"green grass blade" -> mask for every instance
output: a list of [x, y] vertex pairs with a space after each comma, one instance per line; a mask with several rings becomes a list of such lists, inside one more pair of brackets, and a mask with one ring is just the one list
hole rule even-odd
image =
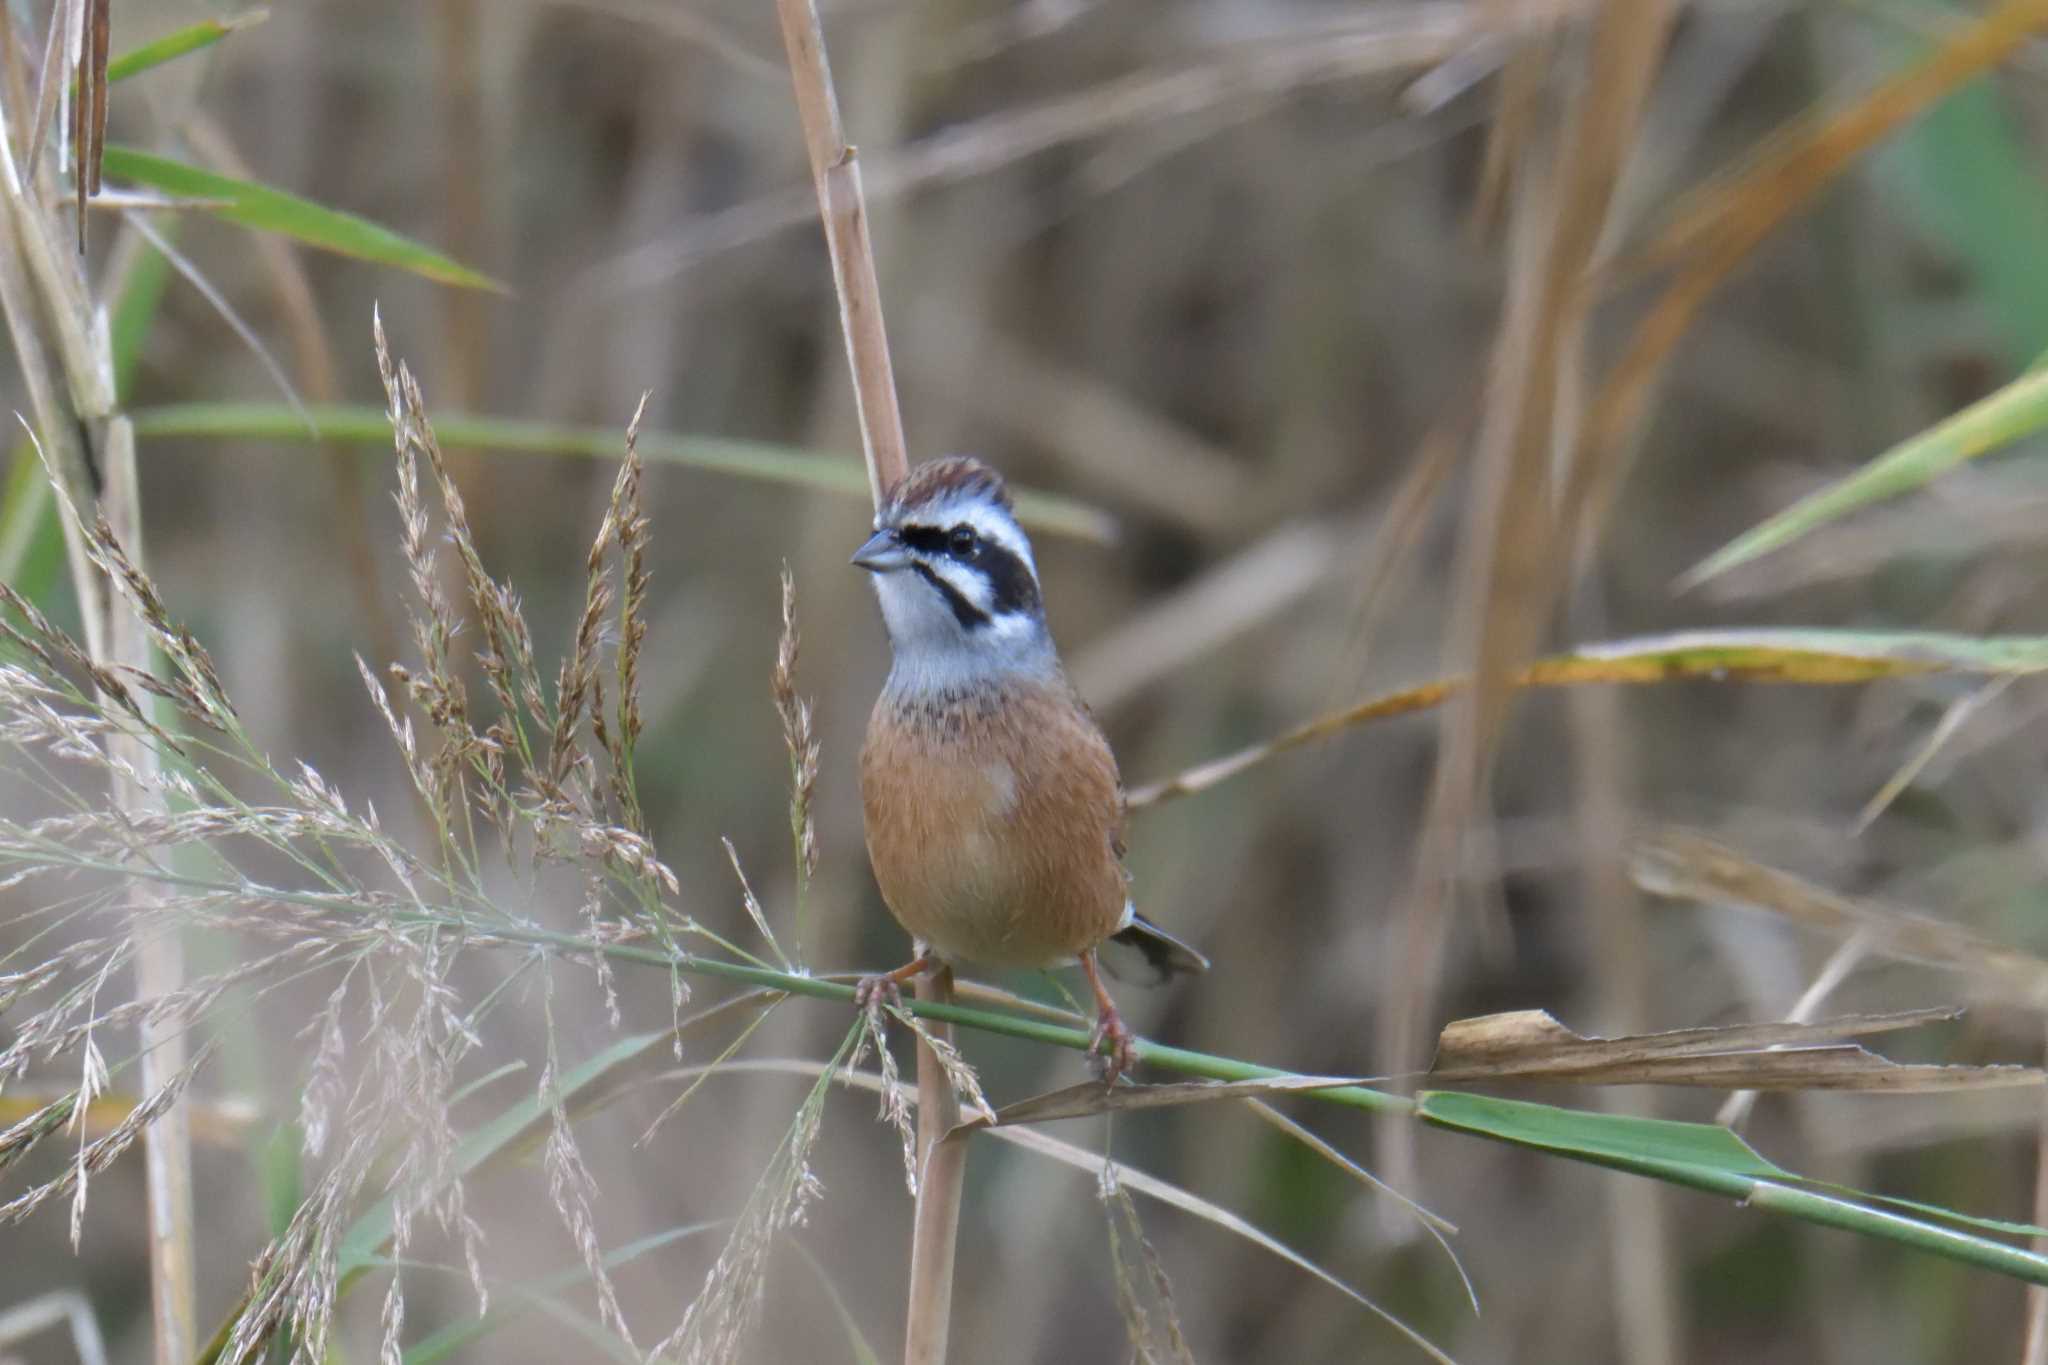
[[[134, 376], [147, 338], [161, 307], [173, 270], [170, 260], [152, 246], [142, 248], [111, 315], [110, 337], [118, 401], [126, 404], [132, 392]], [[158, 230], [168, 242], [175, 234], [175, 225], [166, 223]]]
[[0, 499], [0, 579], [46, 610], [63, 577], [63, 541], [49, 482], [35, 453], [25, 443], [15, 451]]
[[1805, 497], [1734, 540], [1679, 578], [1679, 590], [1689, 589], [1801, 537], [1827, 523], [1864, 506], [1916, 490], [1949, 469], [1984, 454], [1996, 451], [2048, 428], [2048, 367], [2038, 366], [1998, 390], [1930, 428], [1889, 449], [1851, 475]]
[[[1417, 1113], [1426, 1123], [1661, 1179], [1809, 1221], [1895, 1242], [2037, 1283], [2048, 1283], [2048, 1257], [1896, 1211], [1870, 1207], [1860, 1192], [1827, 1193], [1798, 1187], [1802, 1179], [1770, 1163], [1731, 1131], [1720, 1126], [1578, 1111], [1466, 1093], [1429, 1091], [1417, 1095]], [[1923, 1208], [1945, 1220], [2026, 1232], [2023, 1226], [1968, 1219], [1951, 1211], [1887, 1200], [1897, 1206]]]
[[1760, 1155], [1729, 1128], [1716, 1125], [1581, 1111], [1461, 1092], [1425, 1091], [1417, 1095], [1418, 1115], [1427, 1122], [1522, 1145], [1656, 1174], [1685, 1168], [1713, 1172], [1733, 1180], [1794, 1179], [1792, 1175]]
[[283, 235], [315, 247], [400, 269], [455, 286], [505, 292], [503, 285], [413, 240], [356, 215], [333, 210], [279, 190], [230, 177], [128, 147], [107, 146], [104, 156], [104, 174], [181, 198], [204, 202], [195, 205], [242, 226]]
[[298, 1123], [288, 1121], [279, 1124], [261, 1150], [261, 1175], [268, 1232], [274, 1238], [282, 1236], [292, 1221], [304, 1197], [301, 1155], [304, 1137]]
[[118, 82], [212, 45], [236, 31], [264, 21], [269, 17], [268, 9], [257, 9], [230, 19], [201, 21], [148, 43], [108, 62], [104, 78], [110, 83]]
[[[2042, 178], [2038, 153], [2028, 146], [2029, 135], [1995, 82], [1984, 78], [1964, 86], [1903, 130], [1894, 143], [1877, 151], [1870, 167], [1878, 183], [1897, 195], [1929, 234], [1940, 239], [1971, 274], [1985, 313], [2013, 364], [2048, 350], [2048, 272], [2042, 269], [2041, 246], [2048, 238], [2048, 182]], [[1924, 33], [1901, 31], [1892, 46], [1902, 59], [1927, 52]], [[1917, 0], [1918, 17], [1939, 25], [1948, 12], [1933, 0]]]
[[[860, 460], [850, 455], [811, 453], [765, 442], [642, 431], [637, 445], [643, 459], [675, 463], [725, 474], [867, 497], [867, 486]], [[138, 437], [190, 437], [306, 443], [312, 440], [302, 414], [285, 404], [239, 403], [194, 403], [138, 410], [133, 416]], [[447, 446], [524, 453], [616, 459], [624, 453], [621, 428], [577, 427], [496, 418], [450, 415], [433, 419], [436, 433]], [[1016, 499], [1019, 518], [1034, 528], [1100, 542], [1114, 539], [1115, 523], [1107, 514], [1086, 504], [1048, 494], [1018, 491]], [[384, 409], [351, 405], [313, 405], [307, 410], [322, 440], [389, 447], [392, 437]]]

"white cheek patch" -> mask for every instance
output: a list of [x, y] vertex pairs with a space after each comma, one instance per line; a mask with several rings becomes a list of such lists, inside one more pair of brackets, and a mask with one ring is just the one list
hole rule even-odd
[[992, 587], [986, 575], [968, 566], [960, 565], [948, 558], [926, 564], [930, 571], [957, 592], [971, 605], [985, 615], [992, 615], [993, 599]]

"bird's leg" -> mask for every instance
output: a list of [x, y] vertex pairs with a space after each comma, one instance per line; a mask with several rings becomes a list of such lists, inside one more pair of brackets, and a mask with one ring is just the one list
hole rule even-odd
[[902, 1004], [902, 984], [943, 965], [937, 957], [928, 951], [921, 951], [917, 957], [902, 966], [887, 973], [862, 977], [856, 984], [854, 1002], [863, 1011], [878, 1001], [899, 1009]]
[[1101, 978], [1094, 948], [1080, 954], [1080, 961], [1095, 996], [1098, 1012], [1096, 1024], [1090, 1039], [1090, 1053], [1100, 1049], [1103, 1055], [1105, 1084], [1113, 1085], [1120, 1075], [1135, 1068], [1137, 1061], [1136, 1036], [1123, 1021]]

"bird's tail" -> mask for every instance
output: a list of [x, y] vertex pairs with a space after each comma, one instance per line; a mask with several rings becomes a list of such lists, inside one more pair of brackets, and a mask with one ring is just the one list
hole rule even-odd
[[[1134, 950], [1141, 955], [1155, 982], [1162, 982], [1177, 974], [1206, 972], [1210, 965], [1208, 959], [1192, 947], [1161, 928], [1141, 915], [1133, 914], [1129, 923], [1111, 937], [1110, 941]], [[1125, 974], [1117, 969], [1113, 959], [1106, 959], [1105, 964], [1114, 976], [1123, 978]]]

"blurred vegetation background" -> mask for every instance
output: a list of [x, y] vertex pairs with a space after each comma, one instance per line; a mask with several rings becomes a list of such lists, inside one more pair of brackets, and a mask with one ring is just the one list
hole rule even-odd
[[[2023, 445], [1683, 593], [1673, 580], [1758, 521], [2008, 383], [2048, 348], [2048, 43], [2035, 39], [1853, 161], [1741, 262], [1689, 324], [1614, 464], [1610, 502], [1539, 555], [1574, 567], [1553, 611], [1471, 587], [1476, 541], [1550, 523], [1543, 497], [1487, 520], [1506, 384], [1527, 360], [1500, 341], [1591, 139], [1616, 137], [1621, 178], [1586, 247], [1600, 283], [1569, 333], [1554, 392], [1558, 459], [1658, 292], [1632, 257], [1777, 128], [1848, 106], [1983, 13], [1939, 0], [1705, 0], [1673, 7], [1636, 121], [1601, 123], [1600, 5], [1479, 0], [839, 0], [823, 5], [849, 138], [860, 150], [913, 455], [965, 451], [1100, 515], [1035, 533], [1055, 635], [1135, 786], [1257, 741], [1337, 704], [1471, 667], [1479, 620], [1542, 649], [1665, 630], [1768, 625], [2048, 634], [2042, 528], [2048, 488]], [[720, 839], [729, 837], [778, 930], [790, 926], [788, 758], [767, 683], [788, 564], [823, 757], [806, 957], [835, 971], [894, 965], [904, 941], [876, 898], [861, 842], [853, 757], [888, 655], [866, 583], [844, 562], [869, 521], [837, 313], [772, 7], [755, 0], [296, 0], [214, 46], [113, 87], [111, 137], [374, 219], [504, 284], [467, 291], [191, 214], [150, 214], [311, 403], [383, 406], [368, 334], [373, 301], [439, 419], [485, 560], [519, 589], [545, 660], [572, 637], [614, 460], [465, 443], [448, 434], [457, 413], [599, 429], [608, 452], [644, 391], [647, 429], [735, 468], [653, 458], [646, 479], [653, 592], [637, 779], [682, 906], [737, 939], [750, 932]], [[1146, 1037], [1333, 1076], [1419, 1069], [1442, 1022], [1495, 1009], [1544, 1008], [1581, 1032], [1620, 1033], [1784, 1017], [1840, 943], [1772, 915], [1644, 897], [1623, 862], [1631, 829], [1681, 822], [1837, 891], [1950, 919], [2014, 947], [2043, 952], [2040, 690], [1938, 676], [1828, 689], [1707, 681], [1527, 694], [1509, 705], [1421, 957], [1413, 936], [1451, 711], [1371, 724], [1134, 817], [1129, 851], [1139, 905], [1214, 959], [1207, 977], [1122, 998]], [[1285, 1106], [1448, 1220], [1484, 1315], [1410, 1216], [1247, 1113], [1217, 1105], [1117, 1118], [1115, 1154], [1246, 1216], [1472, 1362], [1913, 1362], [2021, 1359], [2027, 1304], [2017, 1282], [1643, 1181], [1434, 1131], [1393, 1139], [1363, 1114]], [[151, 412], [197, 402], [279, 406], [279, 386], [219, 310], [173, 274], [121, 395], [137, 419], [149, 566], [263, 743], [417, 836], [409, 785], [354, 662], [412, 661], [388, 439], [152, 435]], [[971, 1161], [953, 1335], [956, 1361], [1126, 1359], [1102, 1209], [1088, 1177], [985, 1142]], [[1767, 1155], [1807, 1174], [2008, 1219], [2034, 1219], [2038, 1092], [1764, 1097], [1743, 1130]], [[860, 1096], [833, 1097], [814, 1164], [825, 1194], [773, 1261], [758, 1361], [858, 1360], [842, 1311], [884, 1358], [898, 1341], [910, 1217], [893, 1136]], [[578, 1125], [605, 1248], [737, 1212], [804, 1091], [801, 1078], [717, 1076], [644, 1146], [635, 1141], [682, 1085], [651, 1080]], [[1350, 1300], [1205, 1220], [1141, 1205], [1196, 1358], [1265, 1363], [1421, 1358]], [[253, 1104], [256, 1116], [198, 1145], [199, 1316], [210, 1327], [246, 1285], [311, 1052], [311, 987], [233, 1017], [198, 1096]], [[141, 1165], [130, 1159], [96, 1181], [76, 1256], [54, 1209], [0, 1234], [0, 1307], [66, 1288], [87, 1297], [118, 1361], [149, 1359]], [[1865, 959], [1822, 1013], [1973, 1002], [1971, 1015], [1887, 1049], [1923, 1061], [2038, 1061], [2042, 1018], [1963, 973]], [[578, 1260], [532, 1169], [511, 1167], [470, 1189], [495, 1278], [532, 1280]], [[635, 1258], [616, 1272], [628, 1319], [665, 1334], [724, 1240], [718, 1229]], [[1077, 1057], [970, 1033], [963, 1046], [998, 1099], [1081, 1079]], [[751, 1037], [748, 1055], [829, 1057], [848, 1015], [795, 1001]], [[593, 1359], [599, 1350], [556, 1314], [533, 1313], [462, 1359]], [[1548, 1088], [1507, 1094], [1710, 1120], [1717, 1092]], [[579, 980], [552, 1007], [565, 1065], [614, 1039], [597, 985]], [[15, 584], [64, 622], [76, 612], [51, 522], [15, 564]], [[113, 11], [115, 53], [232, 8], [164, 0]], [[539, 1001], [497, 1010], [476, 1073], [542, 1052]], [[475, 1312], [460, 1275], [407, 1281], [418, 1335]], [[670, 1019], [665, 972], [619, 969], [627, 1031]], [[1965, 698], [1965, 720], [1875, 820], [1858, 814]], [[843, 473], [836, 490], [758, 473], [783, 452], [815, 452]], [[93, 274], [140, 248], [124, 216], [92, 214]], [[52, 1334], [0, 1349], [31, 1362], [72, 1358]], [[232, 965], [232, 941], [194, 938], [195, 972]], [[380, 1292], [344, 1307], [369, 1354]], [[456, 979], [480, 995], [504, 976], [467, 964]], [[1056, 1129], [1099, 1151], [1104, 1122]]]

